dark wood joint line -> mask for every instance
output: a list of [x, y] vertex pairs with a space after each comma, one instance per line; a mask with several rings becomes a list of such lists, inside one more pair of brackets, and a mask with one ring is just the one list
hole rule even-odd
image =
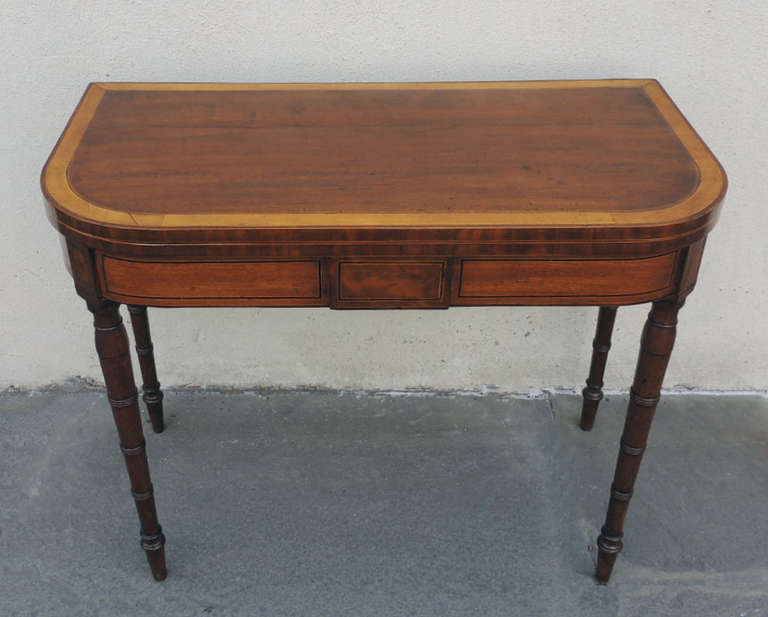
[[131, 491], [134, 501], [145, 501], [151, 498], [154, 494], [152, 485], [151, 484], [149, 490], [142, 492]]
[[643, 454], [645, 447], [634, 447], [627, 443], [622, 439], [620, 442], [620, 448], [622, 453], [629, 456], [639, 456]]
[[624, 491], [617, 489], [614, 483], [611, 487], [611, 497], [615, 500], [621, 502], [629, 502], [633, 494], [633, 490]]
[[595, 338], [593, 341], [593, 348], [596, 352], [603, 353], [608, 353], [611, 348], [611, 343], [606, 343], [600, 344]]
[[162, 527], [158, 527], [158, 532], [154, 534], [146, 534], [142, 533], [140, 537], [141, 538], [140, 543], [143, 550], [148, 551], [156, 551], [162, 549], [165, 543], [165, 537], [162, 531]]
[[649, 356], [653, 356], [659, 358], [666, 358], [670, 356], [670, 352], [668, 351], [663, 351], [659, 352], [650, 350], [648, 349], [644, 349], [642, 353]]
[[133, 393], [130, 397], [123, 399], [114, 399], [110, 397], [109, 400], [110, 405], [114, 408], [123, 408], [132, 406], [138, 402], [138, 393]]
[[602, 385], [602, 381], [599, 385], [595, 384], [591, 384], [586, 387], [582, 390], [582, 394], [584, 399], [594, 401], [600, 401], [604, 397], [603, 393], [601, 389], [603, 384]]
[[143, 454], [145, 451], [145, 442], [143, 439], [140, 444], [136, 446], [132, 447], [127, 447], [121, 444], [120, 448], [122, 452], [125, 456], [137, 456]]
[[148, 344], [150, 345], [145, 347], [135, 346], [136, 351], [139, 356], [149, 356], [153, 354], [153, 344]]
[[623, 533], [616, 535], [610, 535], [605, 526], [602, 526], [601, 533], [597, 541], [598, 547], [604, 552], [613, 554], [621, 552], [623, 545]]
[[115, 325], [109, 326], [103, 327], [105, 326], [94, 326], [95, 331], [98, 333], [105, 333], [117, 331], [121, 330], [122, 324], [122, 319], [119, 319]]
[[630, 399], [632, 403], [638, 406], [648, 408], [655, 408], [660, 400], [660, 396], [654, 397], [646, 397], [639, 394], [632, 388], [630, 391]]
[[649, 325], [657, 328], [666, 329], [675, 329], [677, 325], [677, 320], [675, 319], [673, 323], [662, 323], [653, 319], [649, 315], [648, 320]]
[[162, 391], [159, 388], [160, 384], [158, 383], [155, 388], [149, 389], [145, 389], [143, 393], [142, 397], [145, 403], [149, 405], [154, 404], [160, 403], [163, 399], [164, 396]]

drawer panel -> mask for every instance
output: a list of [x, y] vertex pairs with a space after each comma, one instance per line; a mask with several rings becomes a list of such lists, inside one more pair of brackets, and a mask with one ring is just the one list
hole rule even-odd
[[563, 303], [574, 300], [600, 297], [622, 299], [637, 296], [640, 302], [648, 296], [660, 296], [674, 288], [677, 254], [670, 253], [665, 255], [645, 259], [619, 260], [489, 260], [465, 259], [461, 261], [459, 276], [458, 303], [491, 303], [502, 300], [548, 298], [561, 299]]
[[242, 261], [238, 262], [170, 261], [166, 262], [126, 260], [103, 255], [99, 265], [105, 296], [126, 301], [133, 299], [161, 305], [238, 304], [266, 305], [275, 304], [294, 305], [323, 304], [320, 262], [316, 260], [282, 261]]
[[363, 306], [398, 306], [442, 304], [446, 302], [445, 278], [446, 266], [445, 261], [343, 261], [338, 263], [336, 305]]

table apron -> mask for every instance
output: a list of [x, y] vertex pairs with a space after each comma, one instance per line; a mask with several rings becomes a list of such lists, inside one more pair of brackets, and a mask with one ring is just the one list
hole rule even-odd
[[130, 258], [95, 252], [95, 264], [103, 297], [119, 302], [152, 306], [327, 306], [333, 308], [445, 308], [450, 306], [509, 305], [624, 305], [650, 301], [668, 296], [677, 290], [685, 251], [673, 251], [664, 254], [634, 259], [549, 259], [433, 257], [338, 258], [321, 255], [297, 259], [254, 258], [208, 259], [201, 257], [146, 259]]

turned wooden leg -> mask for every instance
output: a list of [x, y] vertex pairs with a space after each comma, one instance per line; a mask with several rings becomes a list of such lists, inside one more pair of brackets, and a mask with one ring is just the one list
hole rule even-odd
[[166, 569], [164, 547], [165, 539], [158, 520], [146, 453], [138, 402], [138, 396], [132, 372], [128, 339], [118, 310], [119, 305], [109, 301], [88, 304], [94, 315], [95, 338], [96, 346], [103, 372], [108, 396], [119, 436], [120, 446], [124, 456], [141, 527], [141, 545], [145, 552], [155, 579], [162, 580], [166, 578]]
[[163, 409], [163, 396], [157, 376], [146, 306], [128, 305], [135, 341], [135, 346], [138, 357], [143, 382], [142, 389], [142, 397], [146, 405], [153, 429], [155, 433], [160, 433], [164, 430]]
[[599, 583], [607, 583], [617, 556], [622, 548], [624, 522], [659, 397], [663, 380], [675, 338], [678, 311], [682, 304], [677, 298], [654, 302], [643, 331], [639, 356], [629, 402], [610, 498], [606, 521], [597, 540], [598, 554], [596, 577]]
[[599, 312], [595, 337], [593, 341], [593, 351], [589, 375], [586, 381], [586, 387], [582, 390], [583, 402], [580, 425], [583, 430], [588, 431], [592, 429], [600, 400], [603, 398], [602, 385], [607, 358], [611, 345], [611, 337], [618, 307], [600, 307]]

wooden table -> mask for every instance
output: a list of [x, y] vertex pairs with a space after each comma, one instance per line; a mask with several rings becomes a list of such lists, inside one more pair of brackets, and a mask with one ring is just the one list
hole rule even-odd
[[617, 306], [652, 301], [642, 341], [605, 522], [598, 540], [597, 580], [606, 583], [622, 544], [624, 521], [674, 340], [678, 311], [695, 284], [707, 234], [715, 222], [728, 181], [717, 161], [655, 79], [550, 82], [357, 84], [217, 84], [91, 83], [43, 170], [42, 185], [53, 223], [64, 236], [74, 286], [94, 316], [96, 344], [141, 526], [141, 542], [156, 580], [166, 578], [163, 535], [156, 511], [126, 333], [118, 309], [124, 302], [130, 311], [143, 381], [143, 395], [155, 432], [163, 431], [162, 395], [155, 371], [146, 307], [213, 306], [331, 307], [337, 309], [432, 308], [499, 305], [592, 305], [600, 307], [590, 373], [584, 393], [581, 427], [588, 431], [593, 426]]

